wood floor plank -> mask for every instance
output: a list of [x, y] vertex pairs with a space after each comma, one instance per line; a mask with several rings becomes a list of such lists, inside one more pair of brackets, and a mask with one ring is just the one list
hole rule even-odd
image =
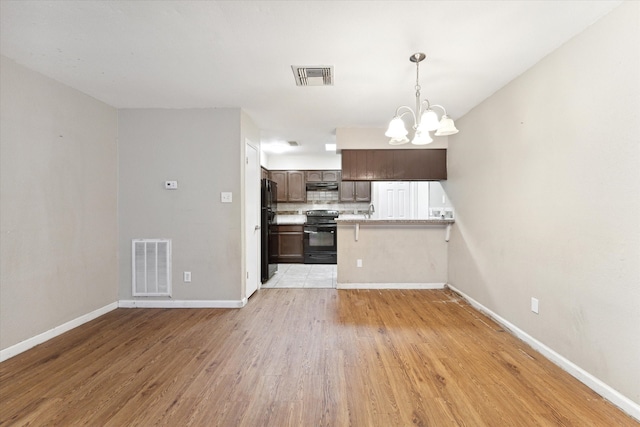
[[636, 426], [640, 425], [449, 291], [399, 290], [263, 289], [257, 292], [244, 309], [118, 309], [0, 364], [0, 425], [201, 426], [394, 426]]

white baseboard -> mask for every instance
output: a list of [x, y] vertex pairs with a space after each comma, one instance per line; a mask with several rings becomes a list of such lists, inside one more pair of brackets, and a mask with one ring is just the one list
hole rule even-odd
[[195, 300], [172, 300], [168, 301], [164, 300], [122, 300], [115, 302], [86, 314], [19, 343], [2, 350], [0, 350], [0, 363], [19, 354], [83, 324], [95, 319], [119, 307], [124, 308], [242, 308], [247, 304], [248, 300], [246, 297], [241, 300], [207, 300], [203, 301]]
[[99, 317], [117, 308], [119, 303], [115, 302], [81, 316], [49, 330], [0, 351], [0, 363], [29, 349], [45, 342], [70, 330]]
[[444, 289], [446, 283], [337, 283], [337, 289]]
[[533, 348], [555, 364], [583, 383], [626, 413], [640, 422], [640, 405], [636, 403], [588, 372], [578, 366], [566, 358], [495, 313], [458, 289], [451, 285], [447, 285], [448, 288], [458, 294], [472, 306], [506, 328], [518, 338], [528, 344]]
[[240, 300], [120, 300], [118, 303], [118, 307], [123, 308], [243, 308], [247, 303], [247, 298]]

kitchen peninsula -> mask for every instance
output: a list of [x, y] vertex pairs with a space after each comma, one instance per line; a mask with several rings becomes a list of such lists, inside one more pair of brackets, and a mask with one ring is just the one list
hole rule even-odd
[[353, 216], [345, 216], [337, 218], [338, 230], [338, 252], [337, 288], [346, 289], [352, 288], [371, 289], [393, 288], [400, 289], [424, 289], [443, 288], [447, 280], [448, 266], [447, 243], [451, 227], [455, 221], [451, 219], [404, 219], [391, 220], [369, 219]]

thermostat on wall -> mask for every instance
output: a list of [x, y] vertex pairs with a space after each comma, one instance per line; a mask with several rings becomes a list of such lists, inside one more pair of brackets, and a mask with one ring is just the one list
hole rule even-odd
[[221, 192], [221, 202], [224, 203], [232, 203], [232, 192]]
[[178, 182], [176, 181], [165, 181], [165, 189], [177, 189], [178, 187]]

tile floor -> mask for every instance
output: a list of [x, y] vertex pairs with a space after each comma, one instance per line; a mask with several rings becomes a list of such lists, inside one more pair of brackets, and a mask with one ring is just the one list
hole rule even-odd
[[336, 288], [337, 265], [315, 264], [278, 264], [278, 270], [271, 279], [262, 285], [262, 288]]

